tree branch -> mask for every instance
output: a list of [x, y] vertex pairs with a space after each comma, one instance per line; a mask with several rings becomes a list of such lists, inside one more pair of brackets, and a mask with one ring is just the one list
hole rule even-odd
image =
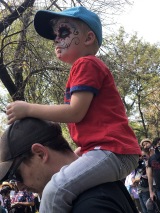
[[3, 19], [0, 23], [0, 33], [1, 33], [9, 26], [18, 18], [26, 11], [26, 9], [32, 6], [33, 6], [33, 5], [35, 1], [36, 0], [25, 0], [20, 6], [9, 15]]

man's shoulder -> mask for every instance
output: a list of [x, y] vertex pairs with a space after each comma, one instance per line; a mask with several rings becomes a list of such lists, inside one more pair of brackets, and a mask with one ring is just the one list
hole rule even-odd
[[156, 155], [154, 153], [153, 155], [149, 157], [148, 162], [151, 162], [152, 160], [156, 160]]
[[132, 200], [126, 189], [126, 188], [122, 182], [118, 181], [117, 182], [107, 183], [94, 187], [81, 194], [76, 200], [73, 205], [72, 213], [81, 213], [86, 211], [87, 208], [87, 213], [95, 213], [99, 212], [104, 213], [106, 212], [111, 213], [113, 212], [118, 213], [122, 213], [120, 212], [126, 213], [130, 212], [131, 213], [136, 213], [136, 209]]

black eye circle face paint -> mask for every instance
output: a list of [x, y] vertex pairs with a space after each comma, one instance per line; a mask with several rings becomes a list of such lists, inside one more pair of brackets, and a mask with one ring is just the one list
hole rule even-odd
[[69, 37], [71, 33], [70, 29], [66, 26], [62, 26], [64, 27], [60, 27], [58, 31], [59, 31], [58, 35], [59, 33], [59, 38], [64, 39], [67, 37]]
[[80, 34], [79, 27], [72, 21], [65, 19], [61, 19], [63, 20], [59, 20], [54, 26], [54, 34], [55, 38], [54, 42], [60, 47], [64, 49], [69, 48], [72, 44], [77, 45], [80, 43], [80, 37], [79, 39]]

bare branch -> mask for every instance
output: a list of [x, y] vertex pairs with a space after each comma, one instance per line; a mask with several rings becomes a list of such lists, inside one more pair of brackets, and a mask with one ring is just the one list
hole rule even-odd
[[4, 7], [10, 11], [11, 14], [13, 11], [12, 7], [9, 6], [4, 0], [0, 0], [0, 1], [4, 6]]
[[20, 6], [9, 15], [3, 19], [0, 23], [0, 33], [1, 33], [9, 26], [18, 18], [26, 11], [26, 9], [32, 6], [33, 6], [33, 5], [35, 1], [36, 0], [25, 0]]

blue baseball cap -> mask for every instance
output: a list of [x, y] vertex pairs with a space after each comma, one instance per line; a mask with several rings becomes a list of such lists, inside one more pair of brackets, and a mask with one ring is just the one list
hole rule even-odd
[[75, 7], [61, 11], [62, 12], [55, 12], [47, 10], [39, 10], [35, 15], [34, 21], [34, 25], [35, 29], [39, 35], [47, 39], [54, 40], [55, 38], [53, 34], [53, 30], [51, 24], [50, 25], [50, 20], [51, 20], [58, 17], [68, 17], [77, 19], [81, 20], [89, 26], [90, 28], [95, 34], [97, 38], [99, 46], [101, 46], [102, 42], [102, 27], [101, 22], [97, 14], [96, 14], [82, 6], [78, 6], [80, 7]]

